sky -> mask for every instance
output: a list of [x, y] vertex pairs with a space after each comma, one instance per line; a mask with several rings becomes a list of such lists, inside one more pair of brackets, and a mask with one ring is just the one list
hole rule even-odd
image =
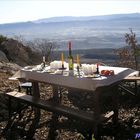
[[31, 21], [39, 19], [52, 17], [65, 16], [86, 16], [105, 15], [111, 14], [130, 13], [140, 13], [140, 0], [0, 0], [0, 23], [7, 23], [18, 22]]

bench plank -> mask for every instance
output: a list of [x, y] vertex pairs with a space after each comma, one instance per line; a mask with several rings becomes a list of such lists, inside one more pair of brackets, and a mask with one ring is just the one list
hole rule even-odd
[[[69, 107], [58, 104], [52, 101], [47, 101], [37, 98], [34, 97], [30, 95], [24, 94], [26, 93], [22, 93], [15, 91], [11, 92], [5, 94], [7, 95], [8, 95], [8, 96], [16, 99], [25, 103], [32, 105], [36, 107], [38, 107], [42, 109], [57, 113], [65, 116], [70, 117], [77, 119], [79, 119], [89, 122], [93, 122], [93, 123], [97, 120], [94, 120], [94, 116], [93, 113], [89, 113], [81, 110], [77, 110], [73, 108], [69, 108]], [[105, 121], [109, 120], [112, 116], [113, 114], [113, 110], [112, 112], [107, 115], [107, 113], [105, 116], [101, 116], [101, 121]]]
[[133, 80], [131, 81], [136, 81], [140, 80], [140, 77], [134, 76], [127, 76], [129, 77], [125, 77], [124, 80], [126, 81], [130, 81]]

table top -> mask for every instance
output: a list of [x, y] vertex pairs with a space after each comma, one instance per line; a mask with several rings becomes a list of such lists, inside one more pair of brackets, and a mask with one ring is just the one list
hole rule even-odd
[[[74, 76], [69, 73], [69, 71], [62, 71], [57, 73], [53, 73], [41, 71], [39, 71], [28, 69], [26, 68], [21, 70], [16, 73], [13, 77], [19, 78], [23, 78], [29, 81], [33, 81], [42, 82], [46, 83], [51, 84], [62, 86], [79, 89], [85, 90], [94, 91], [99, 87], [108, 86], [112, 84], [122, 80], [126, 78], [127, 76], [131, 76], [138, 75], [138, 71], [136, 71], [132, 69], [128, 68], [116, 67], [103, 66], [99, 66], [99, 70], [114, 70], [114, 72], [115, 74], [111, 76], [102, 76], [102, 75], [95, 78], [96, 77], [89, 76], [91, 77], [83, 76]], [[68, 73], [69, 75], [66, 74]]]

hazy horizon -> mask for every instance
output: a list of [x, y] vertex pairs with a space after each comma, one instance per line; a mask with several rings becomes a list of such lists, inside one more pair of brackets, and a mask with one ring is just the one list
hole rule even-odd
[[[135, 12], [137, 13], [123, 13], [113, 14], [99, 15], [95, 15], [91, 16], [93, 15], [89, 16], [57, 16], [44, 18], [34, 19], [36, 20], [32, 20], [28, 21], [30, 20], [24, 21], [18, 21], [6, 23], [0, 23], [0, 25], [5, 24], [10, 24], [17, 23], [21, 23], [24, 22], [22, 23], [27, 22], [35, 22], [41, 20], [48, 19], [59, 18], [72, 17], [76, 18], [89, 17], [97, 17], [104, 16], [108, 16], [115, 15], [113, 16], [117, 15], [121, 15], [122, 14], [123, 15], [124, 14], [128, 15], [126, 14], [140, 14], [140, 12]], [[61, 22], [61, 21], [60, 20], [60, 22]]]
[[40, 19], [56, 17], [71, 16], [75, 17], [92, 16], [106, 15], [119, 14], [140, 13], [140, 7], [139, 9], [140, 1], [136, 0], [135, 1], [129, 0], [116, 0], [112, 1], [106, 0], [92, 0], [94, 1], [88, 0], [87, 1], [81, 0], [74, 0], [76, 1], [70, 0], [65, 0], [67, 1], [61, 0], [45, 0], [47, 1], [41, 0], [27, 0], [29, 1], [23, 0], [18, 1], [14, 0], [7, 0], [3, 1], [0, 1], [0, 24], [8, 23], [23, 22], [32, 21]]

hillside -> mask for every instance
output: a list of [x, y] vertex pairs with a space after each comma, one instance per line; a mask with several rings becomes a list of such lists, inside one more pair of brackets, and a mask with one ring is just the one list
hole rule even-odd
[[20, 42], [11, 38], [7, 38], [6, 40], [1, 43], [0, 44], [0, 62], [10, 62], [15, 63], [21, 66], [24, 66], [34, 64], [40, 63], [41, 59], [40, 54], [34, 51], [30, 48], [27, 46], [25, 46]]
[[[0, 62], [0, 101], [1, 99], [0, 106], [0, 138], [2, 139], [25, 140], [27, 133], [32, 122], [34, 117], [33, 109], [30, 106], [23, 111], [21, 117], [16, 116], [13, 120], [12, 125], [10, 129], [12, 131], [7, 131], [6, 133], [2, 133], [8, 121], [8, 99], [5, 95], [5, 93], [14, 90], [18, 90], [18, 81], [10, 81], [8, 78], [12, 76], [16, 72], [22, 68], [15, 63], [23, 64], [25, 65], [33, 63], [33, 62], [38, 64], [41, 62], [37, 62], [38, 57], [34, 54], [36, 57], [36, 61], [31, 55], [33, 53], [31, 49], [25, 46], [16, 40], [11, 39], [7, 39], [0, 44], [1, 51], [0, 55], [2, 58], [6, 58], [6, 61], [11, 61], [16, 63]], [[119, 88], [118, 97], [119, 105], [119, 121], [116, 126], [112, 121], [105, 122], [105, 124], [100, 126], [101, 133], [103, 134], [102, 138], [105, 140], [110, 140], [115, 139], [119, 140], [134, 139], [137, 133], [140, 132], [140, 114], [139, 105], [140, 107], [139, 98], [140, 95], [134, 96], [126, 93]], [[63, 116], [59, 116], [59, 121], [63, 124], [57, 126], [56, 135], [57, 133], [57, 139], [62, 140], [84, 140], [83, 134], [79, 133], [78, 130], [84, 130], [84, 134], [86, 135], [85, 127], [86, 127], [85, 123], [80, 121], [76, 121], [72, 119], [68, 119]], [[65, 87], [62, 92], [63, 104], [81, 109], [89, 111], [93, 110], [93, 102], [92, 100], [94, 95], [89, 92], [80, 92], [76, 91], [76, 95], [75, 92], [69, 93]], [[81, 61], [86, 58], [92, 59], [92, 64], [94, 59], [103, 60], [104, 63], [106, 59], [107, 60], [114, 60], [115, 58], [114, 53], [114, 49], [104, 48], [106, 49], [74, 50], [72, 55], [74, 56], [79, 53], [81, 57]], [[48, 138], [51, 122], [51, 113], [47, 111], [41, 110], [41, 117], [40, 122], [34, 134], [33, 139], [36, 140], [43, 140]], [[105, 91], [102, 97], [100, 98], [101, 110], [103, 112], [112, 110], [112, 100], [111, 96], [108, 97]], [[40, 86], [41, 99], [51, 99], [53, 93], [52, 90], [52, 86], [41, 83]], [[12, 107], [13, 111], [17, 110], [17, 104], [20, 104], [12, 100]], [[134, 93], [134, 84], [129, 82], [129, 87]], [[66, 55], [67, 55], [67, 51], [63, 51]], [[138, 94], [140, 90], [138, 86]], [[56, 51], [60, 54], [62, 52]], [[87, 128], [90, 126], [87, 124]]]
[[[2, 135], [3, 129], [5, 128], [8, 121], [8, 99], [5, 95], [5, 93], [10, 91], [17, 90], [18, 84], [19, 83], [15, 81], [11, 81], [7, 78], [12, 77], [13, 71], [14, 73], [20, 69], [20, 67], [15, 64], [11, 63], [0, 63], [0, 101], [1, 99], [0, 106], [0, 139], [3, 140], [7, 139], [14, 140], [25, 140], [26, 138], [25, 134], [26, 135], [30, 125], [33, 120], [34, 116], [33, 110], [30, 106], [23, 111], [22, 116], [21, 115], [19, 121], [18, 119], [18, 115], [15, 117], [13, 122], [12, 123], [11, 131], [7, 131], [6, 135]], [[119, 103], [119, 122], [115, 125], [110, 121], [101, 126], [101, 131], [103, 140], [110, 140], [114, 139], [121, 140], [134, 140], [136, 136], [140, 131], [140, 112], [139, 108], [140, 104], [139, 99], [139, 94], [138, 96], [134, 96], [126, 93], [119, 90], [119, 95], [118, 99]], [[61, 116], [62, 117], [58, 116], [62, 124], [57, 126], [58, 130], [56, 131], [57, 137], [58, 140], [83, 140], [85, 139], [81, 133], [78, 133], [76, 128], [82, 129], [86, 127], [84, 123], [79, 121], [77, 122], [72, 120], [68, 121], [65, 117]], [[91, 99], [93, 99], [93, 94], [84, 92], [76, 94], [69, 95], [67, 99], [67, 93], [66, 89], [63, 89], [63, 93], [62, 93], [64, 101], [63, 103], [67, 105], [73, 106], [77, 108], [83, 109], [87, 109], [89, 112], [89, 109], [93, 107], [93, 103]], [[42, 140], [47, 139], [49, 130], [50, 130], [51, 117], [51, 113], [47, 111], [41, 110], [41, 117], [39, 125], [41, 127], [37, 127], [36, 131], [35, 131], [33, 139], [36, 140]], [[51, 97], [52, 97], [52, 89], [50, 86], [46, 86], [46, 84], [41, 84], [40, 87], [41, 92], [41, 96], [43, 99], [47, 99]], [[112, 106], [110, 106], [112, 100], [109, 97], [109, 100], [106, 96], [102, 96], [105, 97], [101, 99], [101, 102], [103, 102], [103, 107], [102, 109], [103, 111], [107, 109], [112, 109]], [[17, 110], [17, 102], [13, 101], [12, 102], [12, 108], [13, 110]], [[140, 91], [140, 88], [138, 88], [138, 91]], [[84, 135], [87, 132], [85, 131]], [[131, 86], [133, 87], [133, 83]], [[64, 122], [64, 127], [63, 125]], [[8, 133], [11, 132], [10, 134]]]
[[[72, 54], [74, 58], [75, 63], [76, 61], [76, 55], [78, 54], [80, 55], [80, 59], [81, 63], [95, 63], [99, 62], [104, 63], [108, 65], [114, 65], [114, 66], [116, 65], [116, 61], [118, 61], [118, 57], [115, 52], [115, 49], [111, 48], [96, 48], [92, 49], [84, 49], [74, 50], [73, 49]], [[64, 52], [65, 58], [66, 59], [67, 59], [68, 53], [68, 51], [64, 51], [65, 50], [61, 51], [54, 52], [59, 55], [57, 56], [60, 56], [61, 52]]]
[[59, 22], [74, 21], [82, 21], [97, 20], [105, 20], [118, 19], [126, 17], [127, 18], [140, 18], [140, 14], [138, 13], [133, 13], [131, 14], [118, 14], [108, 15], [92, 16], [88, 16], [84, 17], [84, 16], [77, 17], [71, 16], [57, 17], [53, 17], [44, 19], [40, 19], [32, 22], [36, 23], [44, 23], [55, 22]]
[[43, 38], [54, 41], [58, 43], [60, 47], [59, 49], [64, 50], [66, 49], [66, 44], [68, 40], [72, 40], [74, 47], [73, 49], [83, 49], [104, 48], [119, 48], [124, 46], [125, 44], [124, 39], [124, 35], [127, 31], [128, 33], [129, 28], [132, 28], [137, 35], [137, 39], [140, 40], [140, 32], [139, 34], [140, 26], [140, 15], [139, 13], [135, 13], [133, 14], [129, 14], [107, 15], [102, 16], [80, 17], [55, 17], [47, 19], [42, 19], [35, 21], [17, 23], [5, 24], [1, 24], [0, 27], [0, 33], [8, 36], [21, 35], [27, 39], [28, 40], [34, 39], [37, 38]]
[[[10, 38], [8, 38], [0, 44], [0, 62], [10, 62], [15, 63], [21, 66], [32, 65], [41, 63], [42, 59], [41, 51], [40, 53], [39, 50], [33, 50], [32, 47], [35, 48], [32, 46], [33, 47], [26, 45], [28, 46], [23, 45], [23, 43], [22, 43], [17, 40]], [[110, 48], [104, 48], [100, 49], [95, 48], [97, 49], [80, 49], [76, 50], [74, 49], [72, 50], [72, 54], [74, 58], [75, 63], [76, 61], [76, 55], [79, 54], [81, 63], [95, 63], [99, 62], [108, 64], [115, 65], [117, 59], [118, 59], [114, 51], [114, 49]], [[66, 50], [60, 50], [54, 49], [52, 53], [51, 59], [53, 60], [55, 59], [60, 60], [60, 56], [62, 52], [63, 52], [65, 56], [65, 60], [67, 61], [68, 53], [68, 49]], [[31, 45], [35, 45], [33, 41]], [[47, 51], [46, 49], [43, 51]], [[38, 44], [37, 46], [39, 46]]]

